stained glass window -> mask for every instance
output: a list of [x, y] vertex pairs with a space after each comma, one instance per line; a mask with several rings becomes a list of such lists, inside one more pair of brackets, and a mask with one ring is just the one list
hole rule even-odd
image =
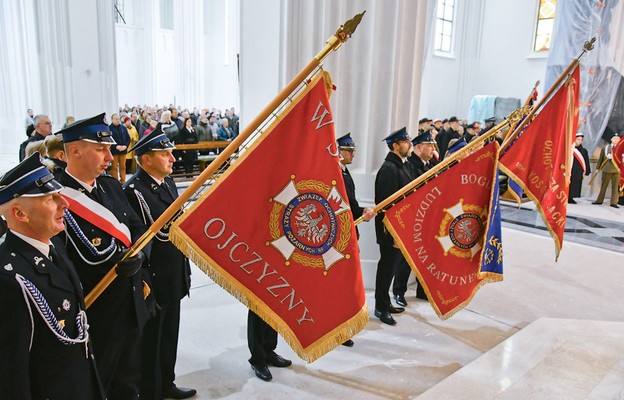
[[533, 51], [538, 52], [542, 52], [550, 50], [552, 33], [553, 29], [556, 7], [556, 0], [539, 0], [539, 4], [538, 15], [535, 34]]

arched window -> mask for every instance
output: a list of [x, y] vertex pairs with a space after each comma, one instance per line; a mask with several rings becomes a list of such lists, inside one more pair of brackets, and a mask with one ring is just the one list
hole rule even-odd
[[452, 52], [454, 26], [455, 4], [455, 0], [437, 0], [436, 24], [435, 29], [434, 50], [439, 52], [450, 53]]
[[538, 14], [537, 18], [535, 34], [533, 47], [533, 51], [538, 52], [544, 52], [550, 50], [552, 33], [553, 29], [556, 7], [556, 0], [539, 0]]

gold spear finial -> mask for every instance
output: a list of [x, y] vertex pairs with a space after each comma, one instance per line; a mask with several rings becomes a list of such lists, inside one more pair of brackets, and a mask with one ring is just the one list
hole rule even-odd
[[314, 58], [320, 63], [331, 51], [335, 51], [350, 38], [355, 31], [361, 20], [363, 16], [366, 11], [356, 15], [352, 18], [339, 27], [335, 34], [328, 39], [327, 44]]
[[596, 37], [592, 37], [590, 41], [587, 41], [585, 42], [583, 47], [585, 51], [589, 51], [593, 50], [595, 41], [596, 41]]
[[352, 36], [364, 15], [366, 11], [357, 14], [351, 19], [347, 21], [342, 25], [338, 29], [334, 35], [339, 38], [342, 43], [346, 42], [346, 40]]

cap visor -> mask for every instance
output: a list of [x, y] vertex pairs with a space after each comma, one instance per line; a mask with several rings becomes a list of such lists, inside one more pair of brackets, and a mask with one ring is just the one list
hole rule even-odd
[[33, 187], [25, 193], [20, 196], [26, 197], [38, 197], [60, 192], [64, 187], [54, 179], [49, 181], [41, 186], [35, 186]]
[[113, 145], [117, 144], [113, 138], [111, 137], [101, 137], [103, 138], [95, 139], [81, 139], [84, 141], [97, 144], [108, 144]]

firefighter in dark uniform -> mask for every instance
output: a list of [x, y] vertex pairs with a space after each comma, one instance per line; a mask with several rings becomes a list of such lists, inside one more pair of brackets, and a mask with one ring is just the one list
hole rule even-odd
[[[354, 220], [356, 220], [361, 217], [366, 221], [370, 221], [376, 214], [373, 209], [369, 207], [365, 208], [361, 207], [356, 199], [355, 188], [355, 184], [347, 166], [353, 162], [356, 146], [349, 132], [347, 134], [337, 139], [337, 144], [339, 152], [340, 164], [350, 209]], [[343, 346], [352, 347], [355, 343], [350, 339], [343, 343]], [[356, 225], [356, 231], [357, 237], [359, 240], [359, 231]]]
[[66, 256], [62, 242], [53, 237], [64, 229], [63, 217], [67, 202], [58, 192], [63, 188], [40, 161], [40, 153], [34, 153], [0, 178], [0, 212], [6, 219], [9, 229], [0, 248], [0, 314], [2, 318], [0, 339], [0, 399], [103, 399], [104, 395], [100, 386], [89, 342], [89, 333], [81, 285], [73, 265]]
[[[438, 163], [434, 157], [434, 152], [436, 149], [436, 142], [433, 138], [431, 132], [424, 132], [415, 137], [412, 141], [413, 147], [413, 152], [408, 158], [409, 166], [411, 167], [414, 178], [418, 178]], [[405, 296], [407, 289], [407, 284], [411, 270], [409, 264], [405, 263], [399, 263], [395, 272], [393, 284], [393, 296], [395, 301], [399, 306], [406, 307], [407, 303]], [[416, 291], [416, 297], [422, 299], [427, 299], [426, 293], [420, 283], [416, 280], [418, 285]]]
[[103, 173], [113, 158], [109, 147], [115, 144], [103, 114], [79, 121], [60, 131], [63, 136], [68, 167], [59, 177], [59, 182], [65, 186], [81, 207], [74, 207], [71, 203], [65, 215], [66, 227], [62, 235], [70, 258], [74, 262], [85, 292], [89, 293], [94, 287], [117, 262], [117, 276], [107, 289], [97, 298], [87, 311], [97, 367], [108, 399], [138, 399], [141, 376], [141, 330], [148, 316], [145, 300], [150, 291], [149, 286], [142, 278], [141, 266], [146, 263], [149, 246], [134, 256], [120, 261], [129, 248], [147, 229], [130, 205], [120, 183], [115, 179]]
[[278, 336], [277, 332], [258, 315], [249, 309], [248, 314], [248, 320], [247, 331], [248, 345], [251, 355], [249, 362], [256, 376], [265, 381], [271, 381], [272, 375], [268, 367], [270, 365], [281, 368], [290, 366], [292, 362], [275, 353]]
[[[353, 162], [354, 155], [356, 148], [355, 144], [349, 133], [337, 139], [337, 143], [339, 151], [340, 161], [340, 165], [351, 212], [355, 221], [363, 215], [364, 215], [364, 220], [368, 221], [376, 215], [370, 207], [366, 208], [360, 207], [355, 194], [355, 185], [353, 179], [347, 166]], [[357, 232], [358, 240], [359, 238], [359, 232]]]
[[[395, 326], [396, 321], [390, 314], [403, 312], [405, 308], [393, 306], [390, 301], [389, 290], [398, 263], [407, 263], [399, 248], [395, 246], [393, 238], [382, 223], [385, 213], [381, 213], [376, 216], [375, 222], [376, 238], [380, 248], [380, 259], [377, 267], [375, 293], [375, 308], [374, 315], [384, 323]], [[414, 179], [413, 172], [407, 161], [412, 144], [405, 127], [390, 134], [384, 139], [390, 151], [386, 157], [376, 176], [375, 183], [375, 204], [380, 203], [406, 185]]]
[[[141, 391], [141, 399], [158, 399], [167, 398], [184, 399], [196, 395], [196, 390], [187, 388], [177, 387], [174, 383], [180, 319], [180, 300], [189, 294], [190, 284], [190, 265], [188, 259], [169, 241], [169, 226], [167, 225], [156, 234], [152, 244], [148, 269], [157, 303], [160, 307], [155, 318], [150, 319], [146, 324], [143, 335], [143, 369]], [[137, 162], [140, 167], [134, 176], [124, 184], [124, 190], [131, 205], [146, 225], [152, 225], [178, 196], [176, 185], [170, 176], [175, 159], [172, 152], [175, 147], [169, 140], [159, 123], [154, 131], [140, 139], [130, 151], [135, 151]]]

